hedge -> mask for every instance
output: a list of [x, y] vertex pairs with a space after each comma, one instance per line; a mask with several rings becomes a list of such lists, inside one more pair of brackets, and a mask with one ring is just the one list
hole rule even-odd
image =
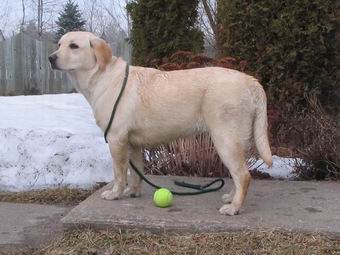
[[291, 100], [300, 102], [311, 93], [317, 93], [323, 103], [336, 105], [339, 99], [336, 95], [337, 86], [339, 86], [339, 47], [337, 47], [337, 32], [339, 37], [339, 1], [333, 0], [289, 0], [285, 1], [273, 0], [261, 0], [257, 1], [243, 0], [218, 0], [218, 20], [220, 24], [219, 37], [223, 55], [237, 57], [248, 61], [250, 72], [259, 77], [262, 83], [268, 90], [272, 100]]
[[131, 40], [133, 48], [132, 58], [133, 63], [137, 65], [148, 66], [152, 65], [152, 60], [162, 58], [170, 55], [179, 50], [188, 50], [198, 52], [203, 51], [203, 33], [196, 28], [198, 0], [136, 0], [128, 4], [127, 9], [132, 19], [132, 23]]

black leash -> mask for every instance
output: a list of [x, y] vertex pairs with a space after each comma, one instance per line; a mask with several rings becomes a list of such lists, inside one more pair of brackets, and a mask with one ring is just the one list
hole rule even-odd
[[[217, 191], [223, 187], [225, 182], [222, 178], [218, 178], [209, 183], [205, 185], [202, 185], [192, 184], [184, 182], [174, 181], [175, 185], [179, 186], [194, 189], [198, 191], [188, 192], [181, 192], [171, 191], [172, 194], [177, 195], [196, 195]], [[117, 99], [114, 105], [110, 118], [109, 123], [106, 129], [104, 134], [105, 142], [108, 143], [107, 139], [107, 135], [110, 129], [117, 109], [118, 105], [126, 86], [128, 78], [129, 72], [129, 65], [127, 64], [126, 66], [125, 75], [122, 87]], [[158, 189], [162, 188], [159, 186], [154, 184], [145, 177], [137, 168], [133, 163], [134, 162], [130, 161], [129, 162], [132, 168], [136, 173], [142, 179], [151, 186], [157, 189]], [[220, 182], [219, 186], [215, 188], [207, 188], [218, 182]]]
[[106, 129], [104, 134], [105, 142], [108, 143], [107, 139], [107, 135], [111, 126], [117, 109], [118, 105], [119, 102], [125, 89], [127, 83], [129, 72], [129, 65], [127, 64], [126, 66], [125, 75], [122, 87], [117, 99], [114, 105], [110, 118], [109, 123]]
[[[174, 184], [178, 186], [194, 189], [199, 191], [187, 192], [182, 192], [172, 191], [171, 189], [171, 193], [175, 195], [197, 195], [215, 191], [217, 191], [223, 187], [224, 185], [224, 181], [221, 177], [205, 185], [200, 185], [187, 183], [182, 181], [174, 181]], [[134, 171], [147, 183], [151, 186], [157, 189], [163, 188], [159, 186], [154, 184], [147, 179], [137, 168], [132, 162], [133, 161], [129, 161], [130, 164]], [[220, 185], [218, 187], [214, 188], [206, 189], [217, 182], [220, 182]]]

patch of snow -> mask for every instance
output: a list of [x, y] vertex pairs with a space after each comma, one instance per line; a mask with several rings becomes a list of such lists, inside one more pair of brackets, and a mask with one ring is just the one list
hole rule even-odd
[[0, 190], [13, 191], [20, 191], [50, 187], [69, 186], [86, 188], [92, 186], [97, 182], [103, 181], [107, 182], [113, 180], [112, 164], [108, 147], [105, 143], [101, 130], [96, 126], [91, 109], [81, 94], [68, 94], [64, 95], [25, 96], [13, 97], [0, 97]]
[[273, 166], [269, 167], [264, 163], [262, 159], [259, 159], [252, 167], [252, 169], [255, 169], [263, 173], [267, 173], [272, 177], [276, 179], [292, 179], [296, 177], [293, 172], [296, 161], [297, 160], [301, 161], [301, 159], [288, 158], [284, 158], [277, 156], [273, 155]]

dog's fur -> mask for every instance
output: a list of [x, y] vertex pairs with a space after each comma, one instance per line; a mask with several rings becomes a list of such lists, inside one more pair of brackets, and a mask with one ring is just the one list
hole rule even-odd
[[[141, 180], [138, 176], [134, 175], [126, 190], [127, 180], [128, 159], [132, 160], [139, 169], [143, 170], [143, 163], [142, 148], [169, 142], [177, 138], [207, 131], [209, 132], [220, 157], [231, 173], [235, 186], [234, 191], [223, 196], [224, 203], [219, 212], [228, 215], [234, 215], [238, 213], [244, 201], [251, 178], [246, 165], [245, 153], [253, 136], [258, 151], [261, 157], [268, 165], [272, 165], [272, 158], [267, 135], [267, 119], [266, 98], [264, 90], [255, 78], [234, 70], [222, 68], [212, 67], [166, 72], [151, 68], [131, 66], [129, 72], [128, 83], [118, 107], [113, 124], [107, 136], [110, 150], [112, 156], [115, 181], [113, 189], [102, 193], [102, 198], [110, 200], [119, 199], [124, 192], [129, 192], [131, 196], [140, 196], [141, 188]], [[70, 32], [63, 36], [59, 42], [59, 49], [50, 56], [51, 66], [56, 69], [67, 71], [74, 80], [76, 89], [83, 94], [91, 106], [98, 126], [104, 131], [108, 124], [112, 109], [122, 85], [125, 73], [126, 62], [119, 58], [113, 57], [109, 45], [103, 40], [88, 32]]]

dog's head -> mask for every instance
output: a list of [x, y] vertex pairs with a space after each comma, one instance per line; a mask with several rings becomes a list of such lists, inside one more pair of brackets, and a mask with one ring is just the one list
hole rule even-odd
[[87, 32], [69, 32], [60, 39], [58, 43], [58, 49], [48, 57], [52, 68], [60, 70], [67, 71], [90, 70], [98, 66], [100, 70], [104, 71], [106, 67], [110, 62], [112, 58], [112, 51], [109, 45], [103, 40], [91, 33]]

